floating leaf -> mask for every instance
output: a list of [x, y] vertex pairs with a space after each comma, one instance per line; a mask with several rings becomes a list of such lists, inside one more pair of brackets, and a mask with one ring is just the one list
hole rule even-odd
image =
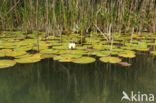
[[59, 62], [72, 62], [74, 60], [70, 58], [67, 59], [60, 59]]
[[91, 55], [95, 55], [101, 57], [105, 56], [109, 56], [110, 55], [110, 51], [95, 51], [97, 52], [92, 52]]
[[84, 55], [87, 54], [87, 51], [83, 50], [68, 50], [67, 53], [69, 54], [78, 55], [76, 54], [80, 55]]
[[64, 58], [62, 57], [59, 55], [59, 56], [57, 55], [53, 57], [53, 60], [60, 60]]
[[110, 57], [102, 57], [101, 56], [100, 61], [105, 62], [109, 62]]
[[10, 52], [12, 52], [12, 50], [10, 49], [2, 49], [1, 51], [0, 49], [0, 53], [2, 53], [6, 54]]
[[95, 62], [97, 60], [95, 58], [89, 57], [83, 57], [73, 60], [74, 63], [82, 64], [86, 64]]
[[74, 60], [75, 59], [82, 57], [82, 55], [74, 54], [61, 54], [63, 55], [55, 56], [54, 56], [53, 60], [59, 60], [61, 62], [70, 62]]
[[149, 48], [136, 48], [137, 51], [149, 51]]
[[32, 47], [28, 46], [21, 46], [13, 49], [16, 51], [28, 51], [32, 49]]
[[131, 64], [126, 62], [121, 62], [117, 63], [120, 64], [122, 66], [126, 66], [127, 67], [131, 66]]
[[58, 50], [62, 49], [66, 50], [64, 49], [68, 49], [68, 46], [53, 46], [53, 49], [58, 49]]
[[25, 55], [27, 53], [24, 51], [12, 51], [10, 53], [9, 51], [6, 55], [6, 56], [10, 56], [13, 57]]
[[6, 55], [4, 53], [0, 53], [0, 57], [4, 57]]
[[0, 68], [5, 68], [14, 66], [16, 63], [15, 61], [11, 60], [0, 60]]
[[34, 54], [33, 56], [29, 57], [28, 57], [17, 59], [14, 60], [18, 63], [33, 63], [37, 62], [41, 60], [41, 56], [40, 58], [41, 54]]
[[121, 59], [117, 57], [102, 57], [101, 56], [100, 61], [105, 62], [113, 63], [117, 63], [121, 61]]
[[62, 56], [64, 58], [79, 58], [83, 56], [80, 54], [62, 54], [64, 55], [59, 55]]
[[43, 54], [49, 53], [54, 54], [58, 54], [59, 51], [58, 50], [48, 49], [43, 49], [45, 50], [41, 50], [40, 53]]
[[41, 59], [50, 58], [52, 58], [56, 55], [48, 53], [47, 54], [43, 54], [41, 55]]
[[24, 55], [17, 56], [14, 58], [22, 58], [31, 57], [32, 55], [33, 54], [28, 54], [28, 53]]
[[134, 58], [136, 56], [134, 51], [122, 51], [124, 52], [120, 52], [118, 55], [118, 56], [126, 58]]
[[151, 54], [156, 55], [156, 51], [150, 51]]

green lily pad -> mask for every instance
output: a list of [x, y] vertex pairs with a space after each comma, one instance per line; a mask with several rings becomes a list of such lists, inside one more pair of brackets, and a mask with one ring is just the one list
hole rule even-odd
[[102, 57], [101, 56], [100, 61], [105, 62], [113, 63], [117, 63], [121, 61], [121, 59], [117, 57]]
[[0, 53], [0, 57], [4, 57], [6, 55], [4, 53]]
[[0, 68], [5, 68], [14, 66], [16, 63], [15, 61], [11, 60], [0, 60]]
[[74, 54], [61, 54], [63, 55], [58, 55], [53, 57], [53, 60], [59, 60], [61, 62], [71, 62], [75, 59], [82, 57], [82, 55]]
[[60, 60], [64, 58], [59, 55], [57, 55], [53, 57], [53, 60]]
[[154, 46], [156, 45], [156, 43], [147, 43], [147, 45]]
[[9, 49], [10, 48], [15, 48], [16, 46], [16, 44], [14, 43], [9, 42], [11, 43], [6, 42], [8, 43], [3, 43], [3, 48]]
[[32, 56], [23, 58], [17, 59], [14, 60], [18, 63], [32, 63], [39, 62], [41, 60], [41, 56], [40, 58], [41, 54], [35, 54]]
[[118, 55], [118, 56], [126, 58], [132, 58], [136, 57], [135, 52], [133, 51], [122, 51], [124, 52], [120, 52]]
[[68, 49], [68, 46], [53, 46], [53, 49], [61, 50], [61, 49], [65, 50]]
[[136, 48], [137, 51], [149, 51], [149, 48]]
[[96, 52], [91, 52], [91, 55], [95, 55], [101, 57], [105, 56], [109, 56], [110, 55], [110, 51], [94, 51]]
[[147, 43], [145, 42], [138, 42], [138, 47], [141, 48], [147, 48]]
[[43, 54], [41, 55], [41, 59], [52, 58], [56, 55], [48, 53], [47, 54]]
[[132, 65], [133, 64], [131, 64], [127, 62], [121, 62], [117, 63], [120, 64], [122, 66], [128, 67]]
[[98, 44], [93, 44], [93, 48], [98, 50], [102, 50], [106, 49], [104, 45], [99, 44], [97, 45]]
[[33, 55], [31, 54], [30, 54], [26, 53], [28, 54], [16, 56], [15, 58], [22, 58], [31, 57]]
[[32, 47], [28, 46], [22, 46], [14, 48], [15, 51], [28, 51], [32, 49]]
[[95, 37], [97, 38], [92, 37], [90, 38], [85, 38], [86, 42], [89, 43], [99, 43], [101, 41], [100, 38]]
[[81, 50], [83, 50], [87, 48], [87, 46], [77, 46], [76, 49]]
[[0, 53], [2, 53], [6, 54], [10, 52], [12, 52], [12, 50], [10, 49], [2, 49], [1, 51], [0, 49]]
[[73, 60], [74, 63], [82, 64], [86, 64], [95, 62], [97, 60], [95, 58], [91, 57], [83, 57]]
[[39, 59], [31, 59], [27, 57], [27, 58], [16, 59], [14, 60], [18, 63], [32, 63], [39, 62], [41, 60]]
[[68, 50], [67, 52], [68, 54], [79, 55], [83, 55], [87, 54], [88, 51], [82, 50]]
[[122, 46], [121, 49], [132, 50], [136, 49], [135, 48], [131, 46]]
[[62, 56], [64, 58], [79, 58], [83, 56], [80, 54], [62, 54], [64, 55], [59, 55]]
[[48, 54], [46, 53], [54, 54], [58, 54], [59, 51], [58, 50], [48, 49], [43, 49], [45, 50], [41, 50], [40, 53], [43, 54]]
[[7, 56], [9, 56], [13, 57], [25, 55], [27, 53], [24, 51], [11, 51], [13, 52], [9, 52], [5, 55]]
[[72, 62], [74, 60], [72, 59], [68, 58], [70, 59], [60, 59], [59, 62]]
[[[39, 46], [39, 50], [43, 50], [48, 49], [48, 46], [41, 45], [43, 46]], [[38, 46], [33, 46], [32, 50], [38, 50]]]
[[156, 51], [150, 51], [151, 54], [156, 55]]

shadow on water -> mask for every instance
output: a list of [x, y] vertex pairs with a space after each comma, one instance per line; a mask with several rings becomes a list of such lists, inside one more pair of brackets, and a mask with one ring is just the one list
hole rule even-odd
[[156, 57], [153, 57], [148, 54], [138, 54], [136, 58], [132, 60], [126, 60], [132, 63], [132, 67], [123, 67], [118, 64], [109, 64], [98, 61], [94, 62], [96, 63], [82, 65], [78, 64], [70, 63], [60, 63], [51, 59], [47, 59], [37, 63], [31, 64], [18, 64], [12, 68], [4, 69], [0, 69], [0, 103], [120, 103], [122, 95], [123, 90], [129, 93], [132, 91], [144, 93], [151, 93], [156, 94], [156, 86], [155, 88], [156, 82]]

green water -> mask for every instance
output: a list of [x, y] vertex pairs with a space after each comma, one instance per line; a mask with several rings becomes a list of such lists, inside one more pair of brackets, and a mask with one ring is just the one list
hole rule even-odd
[[122, 95], [122, 91], [129, 93], [132, 91], [136, 92], [140, 91], [142, 93], [151, 93], [156, 94], [156, 57], [149, 55], [151, 54], [145, 53], [147, 54], [137, 54], [137, 58], [125, 60], [133, 64], [131, 67], [123, 67], [118, 64], [109, 64], [98, 61], [94, 62], [96, 63], [82, 65], [78, 64], [70, 63], [62, 63], [49, 59], [43, 60], [40, 62], [32, 64], [18, 64], [11, 68], [3, 69], [0, 70], [0, 103], [127, 103], [127, 99], [121, 102]]

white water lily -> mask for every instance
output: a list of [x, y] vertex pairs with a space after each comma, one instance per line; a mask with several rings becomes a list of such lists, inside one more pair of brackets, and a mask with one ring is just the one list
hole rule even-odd
[[76, 46], [76, 44], [74, 43], [69, 43], [68, 48], [70, 49], [74, 49]]

